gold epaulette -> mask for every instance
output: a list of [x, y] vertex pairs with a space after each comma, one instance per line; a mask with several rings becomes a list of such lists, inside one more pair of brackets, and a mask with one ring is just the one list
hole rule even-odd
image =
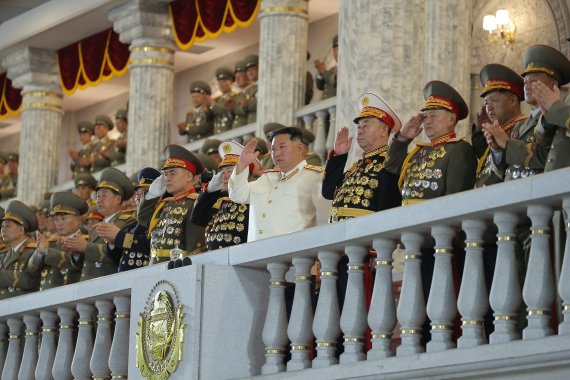
[[186, 196], [186, 198], [194, 200], [197, 200], [198, 196], [198, 193], [194, 192], [191, 193]]
[[228, 202], [232, 200], [228, 197], [221, 197], [214, 203], [213, 208], [219, 210], [224, 202]]
[[188, 115], [192, 115], [193, 114], [193, 110], [191, 109], [186, 113], [187, 117]]
[[311, 170], [319, 173], [324, 172], [324, 168], [320, 166], [312, 165], [308, 164], [303, 167], [306, 169]]
[[26, 246], [26, 248], [29, 248], [36, 249], [38, 245], [37, 244], [35, 241], [33, 241], [29, 242]]
[[134, 215], [132, 213], [128, 213], [126, 212], [118, 216], [118, 219], [121, 220], [126, 220], [132, 218]]
[[48, 242], [55, 242], [59, 241], [61, 237], [58, 235], [54, 236], [48, 238]]
[[89, 239], [89, 235], [87, 234], [83, 234], [79, 236], [81, 236], [81, 237], [87, 240]]

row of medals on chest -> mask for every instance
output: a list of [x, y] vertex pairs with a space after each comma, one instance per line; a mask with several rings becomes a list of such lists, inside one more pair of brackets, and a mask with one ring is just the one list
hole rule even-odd
[[439, 146], [430, 152], [426, 149], [422, 149], [419, 154], [419, 158], [412, 161], [406, 174], [402, 191], [402, 196], [423, 197], [423, 190], [427, 190], [428, 188], [434, 191], [439, 188], [438, 180], [442, 178], [443, 174], [442, 169], [432, 169], [439, 158], [443, 158], [446, 154], [446, 150], [443, 146]]
[[360, 204], [364, 207], [370, 207], [370, 200], [374, 194], [373, 188], [374, 189], [378, 188], [379, 182], [376, 177], [383, 167], [383, 163], [380, 163], [376, 160], [367, 160], [362, 164], [366, 165], [360, 165], [353, 171], [348, 173], [347, 177], [340, 188], [339, 188], [335, 197], [335, 204], [352, 204], [356, 205]]

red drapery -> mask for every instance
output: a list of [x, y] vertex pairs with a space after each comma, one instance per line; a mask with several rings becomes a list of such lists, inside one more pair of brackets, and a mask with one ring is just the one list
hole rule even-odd
[[256, 16], [261, 0], [175, 0], [169, 4], [175, 39], [177, 44], [180, 49], [185, 50], [189, 49], [194, 43], [203, 41], [209, 38], [216, 38], [223, 32], [230, 33], [238, 27], [248, 27], [252, 23]]
[[107, 80], [116, 75], [119, 76], [124, 74], [127, 70], [127, 65], [130, 55], [129, 46], [120, 42], [119, 37], [112, 29], [108, 29], [79, 41], [61, 49], [57, 52], [60, 77], [63, 90], [65, 94], [70, 95], [78, 89], [81, 89], [99, 84], [103, 80]]
[[8, 78], [6, 73], [2, 73], [0, 76], [0, 119], [3, 119], [11, 115], [18, 113], [21, 107], [22, 102], [22, 98], [20, 90], [13, 88], [11, 80]]

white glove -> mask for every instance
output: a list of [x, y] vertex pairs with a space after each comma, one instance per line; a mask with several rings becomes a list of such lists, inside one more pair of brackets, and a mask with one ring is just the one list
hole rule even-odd
[[212, 177], [212, 178], [208, 184], [206, 190], [206, 192], [211, 193], [217, 191], [221, 189], [223, 184], [223, 173], [224, 172], [220, 171]]
[[162, 196], [166, 191], [165, 177], [161, 174], [160, 176], [156, 178], [150, 186], [149, 189], [145, 195], [145, 199], [148, 200]]

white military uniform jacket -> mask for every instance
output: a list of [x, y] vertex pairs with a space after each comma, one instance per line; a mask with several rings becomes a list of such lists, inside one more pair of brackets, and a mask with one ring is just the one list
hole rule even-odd
[[322, 183], [324, 176], [324, 168], [310, 165], [304, 160], [286, 174], [276, 170], [268, 170], [256, 181], [248, 182], [248, 169], [244, 170], [237, 176], [235, 167], [230, 179], [228, 188], [230, 197], [235, 203], [250, 204], [248, 242], [300, 230], [320, 224], [326, 224], [331, 202], [323, 198], [321, 194]]

